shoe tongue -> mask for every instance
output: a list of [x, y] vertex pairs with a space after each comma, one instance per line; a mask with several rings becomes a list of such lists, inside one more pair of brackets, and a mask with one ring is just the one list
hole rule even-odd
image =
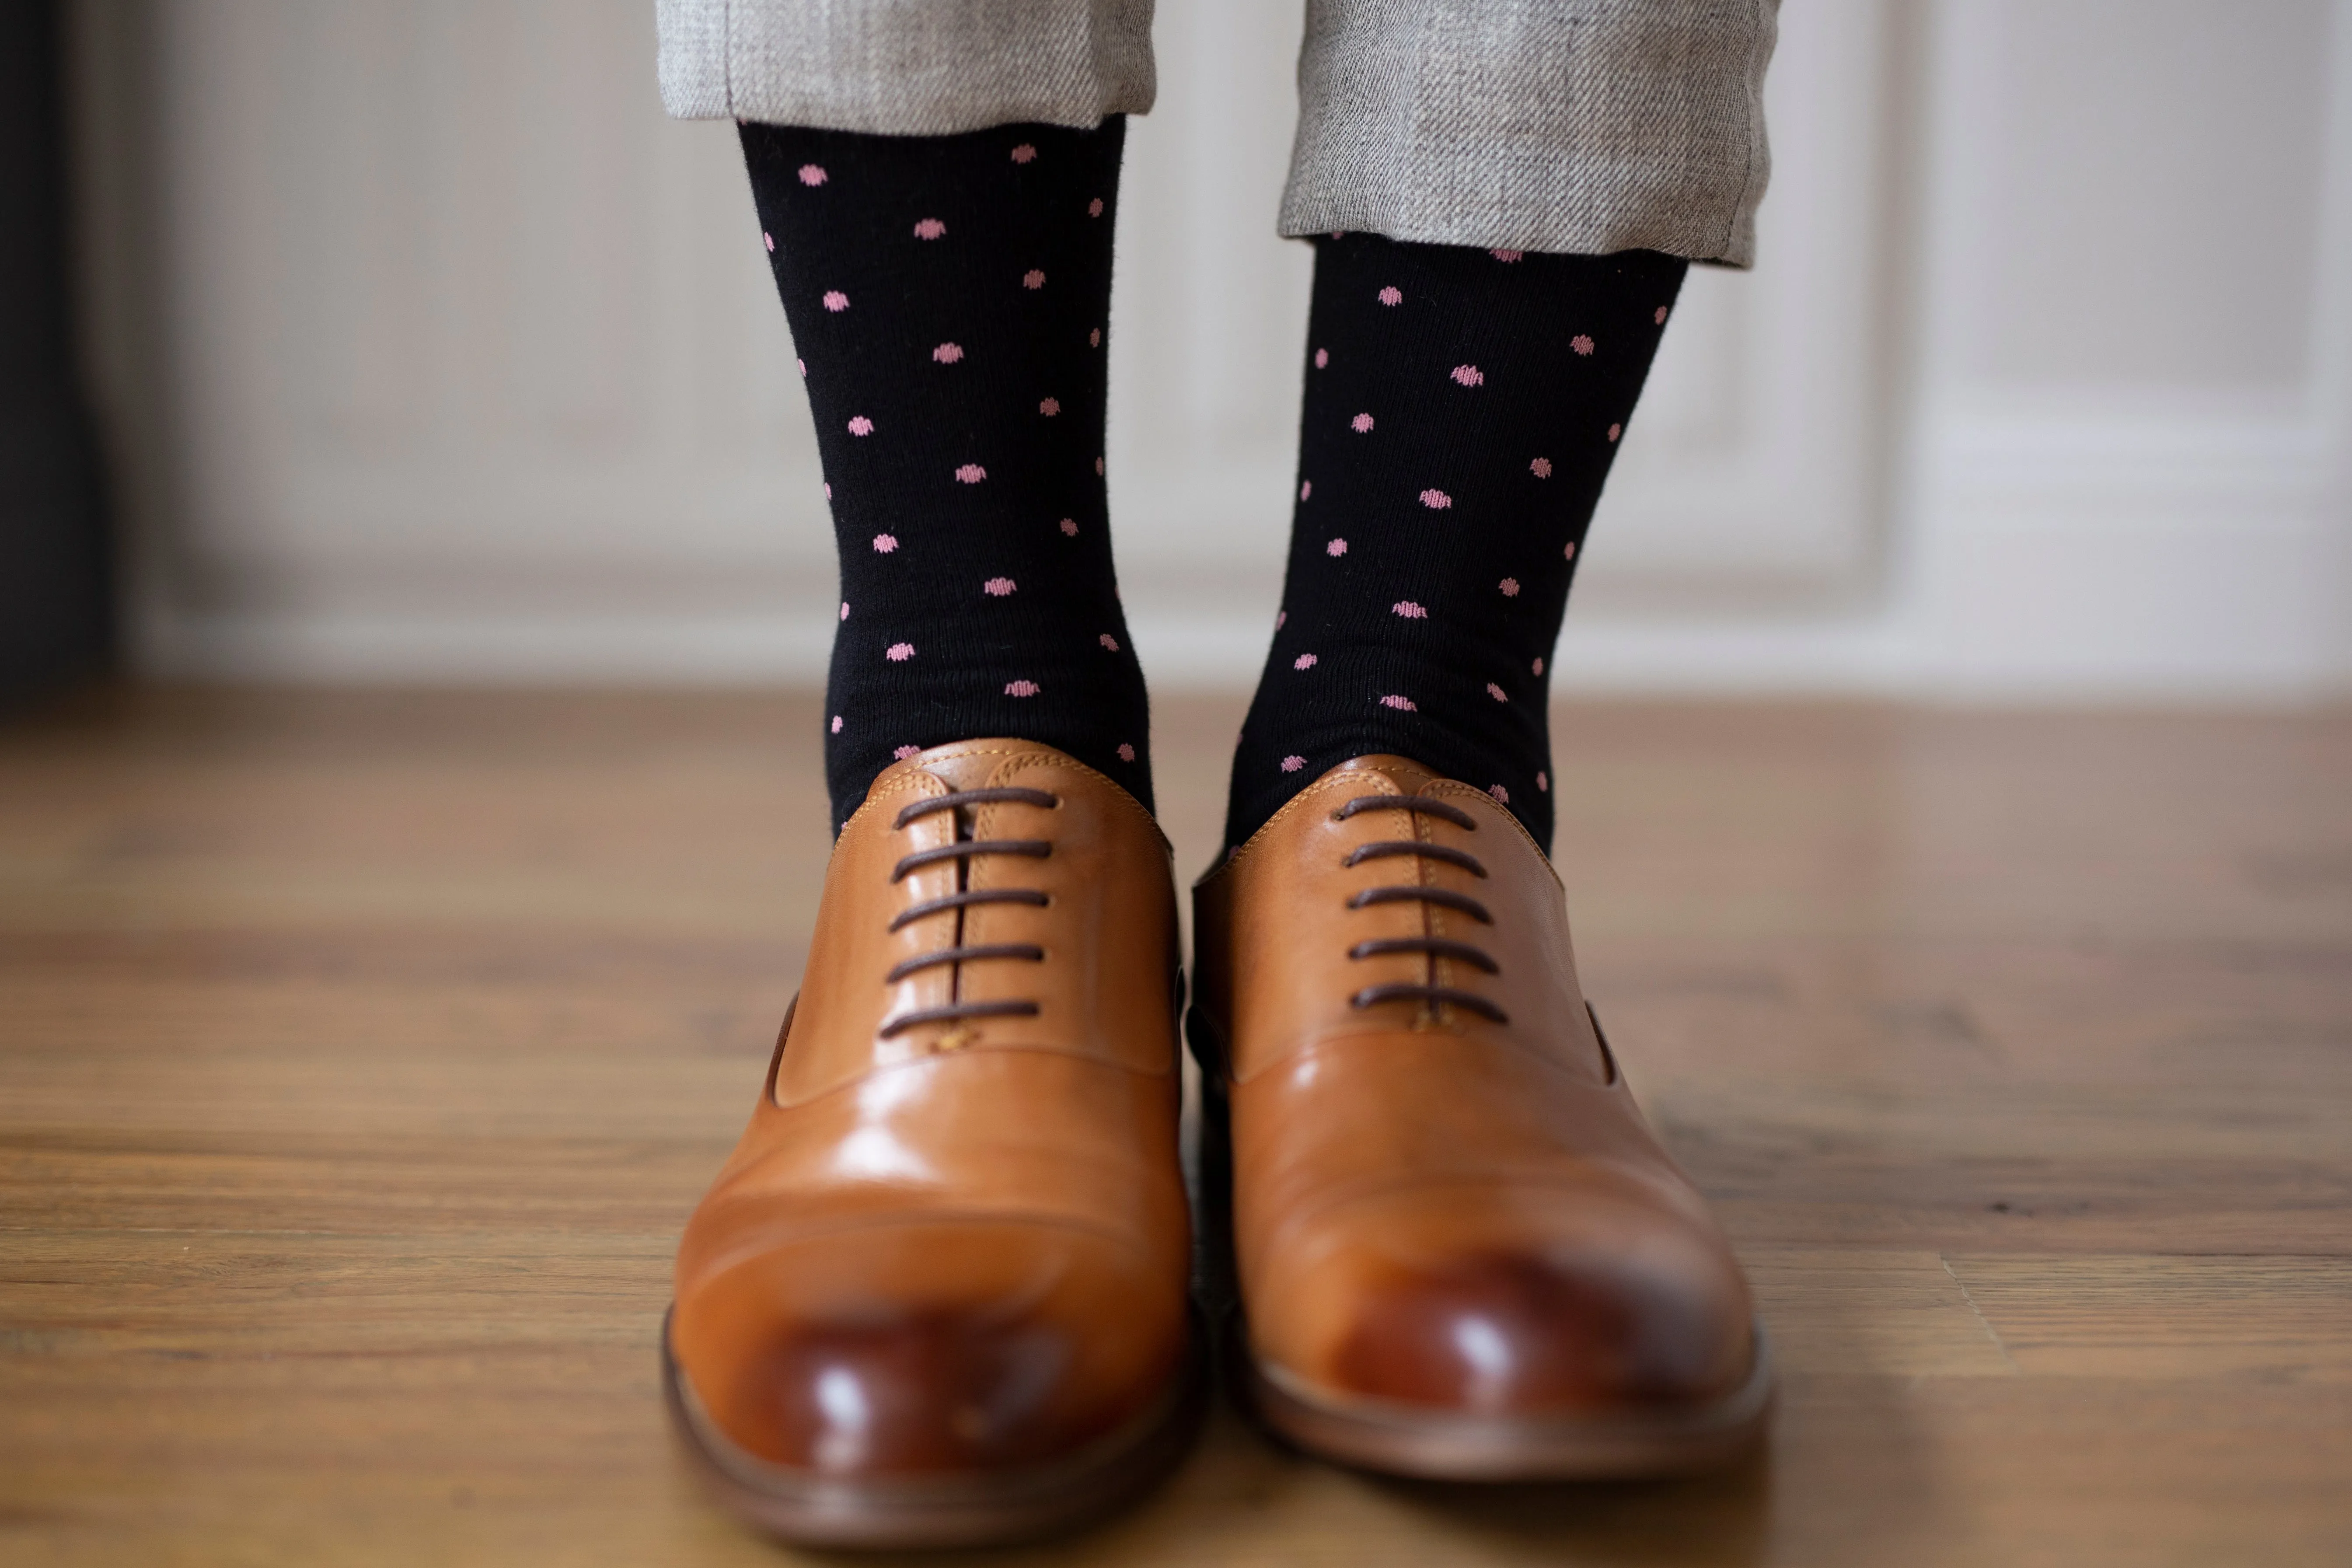
[[986, 787], [1007, 760], [1006, 748], [1003, 746], [986, 746], [975, 753], [927, 755], [918, 760], [917, 765], [946, 784], [952, 792]]
[[944, 793], [988, 787], [1006, 763], [1017, 756], [1058, 755], [1051, 747], [1012, 739], [982, 739], [940, 746], [903, 759], [877, 777], [873, 789], [882, 788], [886, 781], [898, 781], [910, 773], [922, 773], [939, 781]]
[[1421, 764], [1398, 754], [1379, 753], [1351, 759], [1333, 769], [1332, 773], [1373, 773], [1387, 778], [1403, 795], [1417, 795], [1444, 776]]

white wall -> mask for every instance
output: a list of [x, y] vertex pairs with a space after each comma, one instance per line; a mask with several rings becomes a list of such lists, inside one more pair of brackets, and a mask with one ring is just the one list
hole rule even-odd
[[[1696, 273], [1611, 488], [1556, 668], [1570, 685], [1682, 689], [1878, 690], [1969, 697], [2305, 696], [2352, 681], [2352, 4], [2328, 0], [1789, 0], [1770, 92], [1776, 168], [1754, 274]], [[650, 5], [638, 0], [83, 0], [78, 22], [96, 381], [130, 468], [142, 658], [157, 671], [274, 678], [756, 679], [817, 676], [832, 619], [832, 564], [813, 447], [728, 126], [665, 121], [652, 87]], [[1161, 7], [1161, 107], [1132, 128], [1114, 320], [1113, 498], [1127, 597], [1146, 664], [1163, 684], [1248, 679], [1273, 613], [1290, 488], [1307, 254], [1270, 236], [1289, 132], [1297, 9], [1260, 0], [1183, 0]]]

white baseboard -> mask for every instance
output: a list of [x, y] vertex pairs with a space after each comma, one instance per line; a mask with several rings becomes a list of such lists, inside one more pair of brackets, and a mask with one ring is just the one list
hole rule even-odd
[[[2343, 611], [2329, 577], [2313, 570], [2315, 541], [2303, 530], [2132, 530], [2128, 540], [2022, 527], [1986, 529], [1938, 545], [1927, 588], [1848, 612], [1811, 616], [1572, 614], [1552, 664], [1560, 691], [1755, 696], [1850, 695], [2012, 702], [2303, 700], [2352, 690], [2336, 636]], [[146, 667], [176, 678], [249, 681], [467, 684], [716, 684], [823, 682], [832, 620], [805, 613], [755, 616], [733, 608], [720, 615], [360, 617], [289, 613], [182, 618], [152, 628]], [[1265, 616], [1238, 616], [1213, 604], [1164, 604], [1131, 616], [1135, 640], [1156, 686], [1168, 690], [1239, 689], [1255, 681], [1267, 645]], [[2210, 570], [2210, 552], [2231, 551], [2231, 569]]]
[[[1638, 596], [1645, 568], [1637, 547], [1612, 560], [1612, 541], [1642, 521], [1602, 506], [1590, 570], [1552, 664], [1561, 690], [1706, 695], [1852, 695], [2011, 702], [2307, 700], [2352, 691], [2352, 533], [2323, 433], [2292, 417], [2180, 418], [2176, 409], [2095, 423], [2053, 408], [2003, 420], [1946, 407], [1924, 423], [1937, 437], [1914, 468], [1875, 592], [1847, 604], [1773, 606], [1763, 591], [1706, 605]], [[445, 566], [405, 580], [323, 559], [280, 581], [281, 602], [268, 609], [143, 616], [145, 668], [172, 677], [258, 681], [659, 684], [822, 682], [834, 626], [828, 570], [814, 555], [800, 568], [574, 552], [565, 572], [471, 570], [461, 595]], [[1161, 488], [1150, 496], [1167, 515], [1122, 554], [1133, 638], [1157, 687], [1170, 690], [1244, 688], [1257, 678], [1279, 593], [1281, 527], [1226, 497]], [[1224, 521], [1214, 548], [1186, 553], [1167, 537], [1184, 515]]]

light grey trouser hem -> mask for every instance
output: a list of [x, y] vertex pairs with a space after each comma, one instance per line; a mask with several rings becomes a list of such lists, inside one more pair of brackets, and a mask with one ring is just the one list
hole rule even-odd
[[[1308, 0], [1297, 133], [1278, 227], [1286, 236], [1353, 229], [1418, 242], [1570, 253], [1650, 248], [1696, 260], [1752, 264], [1755, 212], [1769, 172], [1760, 89], [1775, 37], [1778, 0]], [[1157, 87], [1149, 37], [1152, 0], [657, 0], [663, 100], [677, 117], [743, 119], [888, 134], [945, 134], [1026, 121], [1090, 127], [1108, 113], [1147, 111]]]
[[885, 134], [947, 135], [1020, 121], [1091, 127], [1111, 113], [1146, 113], [1157, 95], [1150, 33], [1154, 0], [656, 0], [660, 90], [668, 113], [684, 119], [732, 119]]
[[1638, 247], [1746, 268], [1754, 262], [1754, 215], [1769, 171], [1760, 89], [1776, 36], [1777, 0], [1311, 0], [1299, 68], [1300, 117], [1278, 229], [1291, 237], [1337, 230], [1370, 231], [1400, 240], [1590, 255]]

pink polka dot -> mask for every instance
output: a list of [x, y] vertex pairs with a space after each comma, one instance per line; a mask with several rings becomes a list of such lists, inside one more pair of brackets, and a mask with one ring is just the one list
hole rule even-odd
[[845, 621], [849, 618], [850, 611], [850, 605], [845, 600], [841, 605], [839, 610], [839, 619]]
[[903, 745], [895, 749], [893, 754], [897, 760], [904, 761], [920, 755], [920, 749], [912, 745]]
[[1105, 632], [1098, 637], [1098, 644], [1107, 650], [1116, 653], [1120, 650], [1120, 646], [1115, 637]]
[[1520, 584], [1515, 577], [1505, 577], [1497, 586], [1506, 597], [1515, 597], [1520, 593]]
[[1024, 679], [1008, 682], [1003, 689], [1005, 695], [1019, 698], [1027, 698], [1037, 694], [1043, 689], [1037, 683]]
[[1607, 439], [1613, 444], [1619, 440], [1622, 432], [1622, 426], [1619, 423], [1612, 423], [1607, 429]]
[[1329, 355], [1327, 349], [1319, 348], [1315, 351], [1314, 363], [1316, 368], [1319, 369], [1328, 367]]
[[1406, 600], [1396, 602], [1391, 607], [1392, 613], [1402, 618], [1412, 619], [1428, 619], [1428, 613], [1425, 607], [1418, 603]]
[[948, 342], [936, 346], [931, 356], [936, 363], [949, 364], [960, 363], [965, 356], [965, 351], [958, 343]]
[[894, 534], [884, 532], [875, 536], [872, 542], [872, 546], [877, 552], [887, 554], [895, 552], [898, 547], [899, 542]]
[[1024, 288], [1034, 290], [1042, 289], [1045, 282], [1045, 275], [1041, 269], [1032, 268], [1024, 273], [1022, 280]]
[[828, 177], [825, 170], [821, 166], [812, 163], [801, 166], [797, 172], [801, 183], [807, 186], [815, 187], [825, 184]]
[[944, 222], [935, 217], [928, 217], [919, 221], [912, 230], [916, 237], [928, 241], [942, 237], [947, 231]]
[[1012, 161], [1018, 164], [1027, 164], [1037, 157], [1037, 149], [1032, 144], [1024, 142], [1013, 147], [1010, 153]]
[[763, 230], [762, 237], [764, 245], [767, 251], [772, 254], [776, 248], [772, 235]]
[[836, 313], [846, 310], [850, 306], [850, 301], [845, 293], [836, 289], [826, 291], [822, 297], [821, 303], [827, 311]]
[[1016, 592], [1016, 583], [1008, 576], [996, 576], [986, 580], [983, 584], [983, 592], [992, 596], [1009, 596]]
[[1548, 773], [1539, 771], [1536, 776], [1536, 783], [1539, 792], [1548, 793], [1549, 787]]
[[892, 644], [886, 651], [886, 658], [891, 662], [903, 662], [912, 658], [917, 651], [913, 644], [906, 642]]
[[1312, 488], [1311, 481], [1303, 481], [1299, 492], [1299, 500], [1304, 501], [1310, 498]]
[[1391, 307], [1400, 305], [1403, 299], [1402, 292], [1392, 285], [1381, 289], [1376, 297], [1381, 305]]
[[1094, 463], [1095, 470], [1099, 478], [1105, 475], [1105, 458], [1099, 455]]
[[796, 367], [800, 375], [804, 379], [807, 374], [807, 369], [804, 359], [796, 359]]
[[1497, 683], [1488, 682], [1486, 687], [1486, 691], [1495, 701], [1501, 702], [1508, 702], [1507, 695]]
[[1350, 422], [1350, 427], [1359, 434], [1370, 432], [1374, 427], [1375, 423], [1374, 418], [1370, 413], [1364, 412], [1353, 416]]
[[1553, 465], [1548, 458], [1538, 457], [1530, 461], [1529, 469], [1534, 476], [1542, 479], [1549, 479], [1553, 471]]
[[1061, 405], [1057, 399], [1049, 396], [1042, 400], [1039, 405], [1039, 412], [1042, 416], [1049, 417], [1057, 416], [1061, 411]]
[[1654, 320], [1655, 324], [1663, 326], [1666, 321], [1670, 310], [1667, 306], [1661, 305], [1655, 310]]
[[1066, 518], [1059, 521], [1058, 528], [1066, 536], [1076, 537], [1079, 531], [1078, 527], [1074, 519]]
[[1402, 711], [1417, 711], [1417, 706], [1408, 698], [1395, 693], [1380, 697], [1380, 705]]
[[1102, 333], [1099, 328], [1090, 331], [1088, 340], [1090, 347], [1099, 347], [1102, 340]]
[[1452, 507], [1452, 498], [1441, 489], [1428, 489], [1420, 493], [1419, 499], [1424, 507], [1433, 510], [1444, 510]]
[[1326, 544], [1327, 555], [1336, 558], [1345, 555], [1348, 550], [1348, 542], [1343, 538], [1334, 538]]
[[1286, 623], [1286, 610], [1282, 610], [1277, 612], [1277, 616], [1275, 625], [1276, 631], [1280, 630]]
[[841, 716], [835, 715], [831, 719], [830, 732], [835, 734], [842, 732], [845, 721]]
[[1306, 764], [1306, 760], [1302, 755], [1293, 754], [1282, 759], [1280, 764], [1281, 771], [1287, 773], [1295, 773], [1303, 769]]
[[1534, 674], [1539, 677], [1544, 673], [1545, 660], [1539, 657], [1533, 660], [1531, 668]]
[[1507, 805], [1509, 799], [1507, 790], [1500, 784], [1490, 785], [1488, 793], [1494, 796], [1499, 803]]
[[861, 415], [852, 417], [847, 423], [846, 428], [854, 436], [862, 437], [871, 434], [875, 427], [873, 422], [866, 416]]
[[833, 498], [833, 488], [828, 481], [823, 487], [824, 498], [830, 501]]
[[1304, 671], [1314, 667], [1318, 661], [1318, 656], [1311, 653], [1299, 655], [1294, 661], [1294, 670]]
[[1565, 560], [1573, 560], [1577, 550], [1577, 544], [1573, 540], [1565, 544], [1563, 554]]
[[985, 469], [979, 465], [967, 463], [959, 467], [954, 472], [954, 478], [960, 482], [969, 485], [982, 482], [986, 477]]
[[1455, 367], [1450, 374], [1451, 379], [1465, 388], [1483, 385], [1485, 379], [1483, 374], [1476, 366], [1465, 363]]
[[1497, 248], [1490, 250], [1490, 255], [1496, 260], [1506, 263], [1515, 263], [1523, 259], [1524, 252], [1517, 249]]
[[1571, 338], [1570, 346], [1573, 352], [1580, 356], [1591, 356], [1595, 351], [1595, 343], [1591, 337], [1583, 333]]
[[1118, 748], [1118, 754], [1123, 762], [1132, 763], [1136, 757], [1135, 748], [1129, 743], [1121, 743]]
[[1091, 200], [1087, 210], [1090, 217], [1100, 217], [1105, 210], [1105, 204], [1101, 198], [1097, 197]]

